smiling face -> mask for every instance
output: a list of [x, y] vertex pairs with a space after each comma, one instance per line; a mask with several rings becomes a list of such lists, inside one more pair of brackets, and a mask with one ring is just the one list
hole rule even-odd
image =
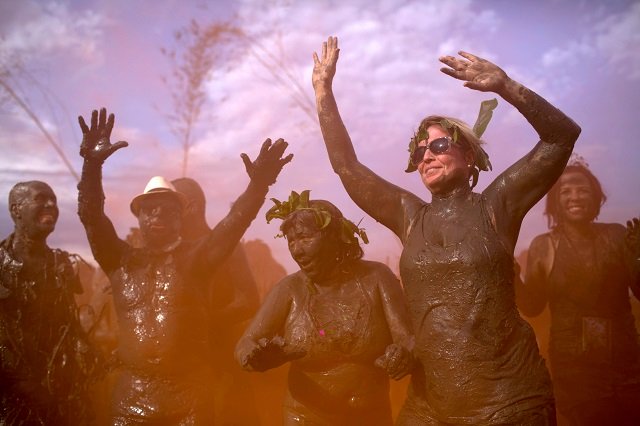
[[11, 198], [10, 203], [10, 212], [15, 224], [16, 230], [33, 239], [45, 239], [55, 228], [59, 214], [59, 210], [57, 204], [57, 199], [53, 191], [45, 182], [33, 181], [22, 185]]
[[[441, 154], [436, 155], [426, 149], [423, 160], [418, 166], [418, 170], [422, 181], [432, 194], [437, 195], [445, 195], [462, 185], [469, 186], [470, 166], [472, 159], [472, 155], [469, 151], [465, 152], [462, 148], [459, 143], [455, 143], [450, 146], [449, 150]], [[420, 141], [418, 146], [424, 146], [436, 139], [451, 136], [438, 124], [428, 127], [427, 131], [429, 136], [427, 140]]]
[[141, 233], [146, 245], [154, 247], [161, 247], [176, 241], [179, 237], [182, 223], [182, 208], [180, 203], [176, 197], [170, 194], [162, 193], [150, 194], [139, 201], [138, 221]]
[[577, 171], [570, 171], [562, 174], [558, 182], [559, 187], [558, 194], [558, 217], [561, 222], [579, 224], [584, 224], [593, 221], [597, 215], [598, 203], [595, 190], [587, 176]]
[[288, 247], [292, 257], [296, 262], [304, 273], [313, 281], [317, 283], [330, 276], [338, 262], [336, 258], [336, 246], [329, 235], [321, 231], [316, 224], [314, 215], [309, 212], [298, 212], [296, 217], [291, 219], [291, 221], [283, 231], [288, 243]]

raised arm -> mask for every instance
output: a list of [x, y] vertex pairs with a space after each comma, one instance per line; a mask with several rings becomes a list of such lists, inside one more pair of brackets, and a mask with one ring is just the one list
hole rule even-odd
[[90, 246], [94, 257], [104, 271], [108, 274], [117, 267], [126, 243], [118, 238], [112, 223], [104, 212], [104, 194], [102, 184], [102, 165], [109, 156], [119, 149], [128, 146], [127, 142], [121, 141], [114, 144], [110, 144], [110, 137], [115, 118], [113, 113], [107, 117], [106, 109], [102, 108], [99, 113], [95, 109], [92, 113], [90, 128], [86, 124], [83, 117], [79, 116], [79, 124], [83, 134], [80, 154], [84, 159], [81, 177], [78, 187], [78, 215], [85, 228]]
[[229, 212], [213, 229], [204, 243], [203, 251], [201, 253], [199, 267], [201, 271], [210, 271], [214, 269], [229, 255], [238, 243], [263, 204], [270, 185], [274, 183], [283, 166], [292, 160], [294, 154], [281, 158], [288, 145], [282, 138], [272, 144], [271, 139], [267, 139], [263, 144], [256, 160], [252, 162], [246, 154], [241, 154], [245, 167], [250, 178], [250, 181], [246, 189], [234, 203]]
[[516, 304], [522, 314], [528, 317], [535, 317], [542, 313], [548, 302], [548, 276], [553, 264], [555, 250], [551, 238], [548, 233], [535, 237], [529, 248], [527, 258], [527, 267], [524, 282], [516, 277], [515, 284]]
[[631, 289], [637, 300], [640, 300], [640, 218], [637, 217], [627, 221], [627, 232], [625, 238], [627, 262], [632, 278]]
[[230, 301], [223, 306], [215, 306], [212, 310], [212, 315], [211, 322], [215, 324], [224, 324], [224, 327], [249, 319], [254, 315], [259, 306], [259, 299], [256, 282], [250, 269], [244, 248], [239, 243], [231, 254], [214, 276], [212, 292], [214, 305], [217, 299], [216, 295], [220, 294], [220, 289], [224, 293], [230, 292], [232, 297]]
[[351, 140], [339, 113], [332, 89], [332, 83], [339, 54], [337, 37], [329, 37], [328, 41], [323, 43], [321, 58], [315, 53], [313, 54], [314, 64], [312, 80], [315, 92], [317, 109], [321, 130], [333, 170], [338, 174], [347, 192], [357, 205], [378, 221], [390, 229], [402, 239], [405, 225], [405, 216], [403, 204], [405, 198], [415, 199], [415, 196], [384, 180], [358, 161]]
[[449, 68], [441, 68], [442, 72], [455, 78], [465, 81], [464, 86], [479, 91], [496, 93], [513, 106], [524, 116], [538, 134], [541, 141], [529, 153], [506, 170], [483, 192], [494, 204], [498, 221], [503, 220], [514, 245], [524, 215], [540, 200], [558, 178], [566, 165], [581, 130], [579, 126], [563, 113], [536, 93], [510, 78], [502, 69], [487, 60], [465, 52], [458, 52], [462, 58], [446, 56], [439, 59]]

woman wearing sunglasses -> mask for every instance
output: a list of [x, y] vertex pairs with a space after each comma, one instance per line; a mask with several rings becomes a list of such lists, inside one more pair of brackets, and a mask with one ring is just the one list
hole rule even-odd
[[640, 219], [635, 218], [627, 222], [627, 228], [619, 224], [594, 222], [606, 199], [599, 181], [579, 157], [572, 161], [547, 195], [545, 212], [551, 231], [534, 238], [529, 249], [525, 282], [516, 287], [517, 303], [524, 315], [537, 317], [549, 303], [551, 318], [549, 355], [558, 410], [574, 425], [638, 425], [640, 420], [640, 348], [629, 297], [629, 289], [640, 300]]
[[541, 199], [564, 169], [580, 131], [574, 122], [535, 93], [508, 77], [502, 69], [490, 62], [460, 51], [461, 58], [446, 56], [439, 59], [447, 66], [441, 72], [460, 80], [471, 89], [496, 93], [520, 111], [538, 133], [540, 140], [531, 151], [501, 174], [481, 193], [471, 192], [480, 171], [489, 169], [490, 165], [478, 136], [486, 126], [488, 114], [483, 113], [475, 127], [477, 134], [461, 121], [432, 115], [422, 121], [409, 148], [413, 150], [408, 171], [417, 170], [432, 199], [430, 203], [382, 179], [358, 161], [352, 143], [340, 116], [332, 90], [339, 50], [336, 38], [331, 37], [323, 45], [321, 58], [314, 54], [313, 80], [321, 129], [333, 169], [340, 177], [351, 198], [364, 210], [395, 233], [403, 243], [400, 269], [416, 339], [414, 354], [420, 367], [413, 374], [408, 396], [397, 421], [402, 425], [424, 424], [540, 425], [555, 424], [555, 408], [548, 372], [540, 355], [532, 329], [519, 315], [514, 300], [513, 252], [523, 218], [530, 208]]

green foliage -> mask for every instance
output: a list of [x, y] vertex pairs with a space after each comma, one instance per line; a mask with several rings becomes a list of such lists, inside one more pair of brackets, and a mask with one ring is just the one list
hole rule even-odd
[[[304, 190], [299, 194], [295, 191], [291, 191], [287, 201], [280, 201], [274, 198], [270, 198], [274, 204], [265, 215], [268, 224], [274, 219], [279, 219], [283, 220], [296, 211], [305, 210], [311, 211], [314, 215], [318, 228], [322, 230], [329, 226], [333, 218], [330, 212], [325, 209], [320, 205], [311, 206], [309, 200], [310, 190]], [[349, 244], [357, 240], [359, 236], [365, 244], [370, 243], [364, 228], [362, 228], [345, 218], [341, 216], [341, 237], [342, 241]], [[275, 236], [278, 237], [283, 237], [282, 233]]]
[[[473, 133], [480, 139], [487, 127], [493, 115], [493, 111], [498, 105], [497, 99], [485, 100], [481, 104], [478, 117], [473, 127]], [[410, 154], [408, 164], [405, 172], [410, 173], [418, 169], [412, 164], [411, 159], [420, 141], [428, 139], [428, 133], [426, 128], [422, 124], [414, 134], [410, 141], [408, 150]], [[481, 146], [474, 144], [470, 144], [475, 160], [475, 165], [479, 171], [487, 171], [492, 169], [488, 154]], [[459, 130], [457, 125], [446, 119], [442, 119], [439, 124], [444, 129], [448, 131], [451, 135], [453, 143], [458, 143], [459, 137]]]

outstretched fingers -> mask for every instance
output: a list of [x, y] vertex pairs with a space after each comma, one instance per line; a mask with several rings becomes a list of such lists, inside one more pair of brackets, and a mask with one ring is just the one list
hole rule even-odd
[[110, 136], [112, 130], [114, 125], [115, 119], [115, 117], [113, 113], [110, 113], [108, 117], [105, 130], [107, 136]]
[[97, 129], [98, 123], [98, 112], [97, 110], [93, 110], [92, 112], [91, 119], [91, 124], [90, 131], [93, 131]]
[[83, 117], [82, 116], [78, 116], [78, 119], [79, 125], [83, 134], [85, 134], [89, 133], [89, 129]]

